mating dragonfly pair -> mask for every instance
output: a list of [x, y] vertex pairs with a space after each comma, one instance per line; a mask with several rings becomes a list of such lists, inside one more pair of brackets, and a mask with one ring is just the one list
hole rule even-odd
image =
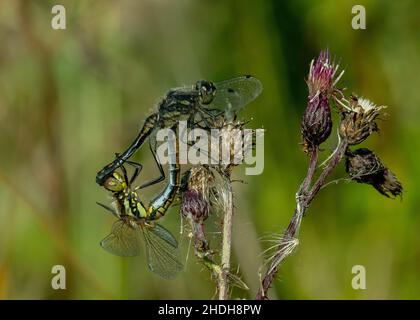
[[[179, 158], [176, 144], [168, 142], [168, 153], [172, 158], [169, 165], [169, 176], [167, 185], [159, 195], [146, 207], [138, 196], [138, 190], [165, 180], [165, 173], [156, 155], [156, 144], [152, 143], [157, 130], [164, 128], [175, 128], [177, 121], [187, 118], [188, 128], [198, 127], [210, 130], [214, 125], [214, 120], [221, 117], [226, 121], [232, 121], [241, 109], [256, 98], [262, 92], [262, 85], [259, 80], [251, 76], [243, 76], [220, 82], [198, 81], [194, 86], [171, 89], [165, 96], [158, 105], [158, 110], [147, 117], [142, 128], [133, 142], [123, 153], [117, 154], [114, 160], [97, 173], [96, 182], [112, 193], [112, 206], [100, 204], [119, 219], [114, 223], [110, 234], [101, 241], [101, 246], [110, 253], [121, 256], [137, 256], [140, 252], [140, 238], [144, 239], [149, 269], [164, 278], [169, 279], [174, 278], [183, 268], [180, 258], [178, 244], [173, 235], [156, 221], [165, 214], [175, 199], [180, 189], [180, 173]], [[129, 160], [145, 141], [150, 137], [149, 144], [151, 152], [160, 171], [160, 176], [147, 183], [133, 188], [132, 185], [142, 169], [142, 165]], [[134, 166], [134, 174], [129, 179], [124, 163]], [[116, 170], [120, 169], [122, 174]]]

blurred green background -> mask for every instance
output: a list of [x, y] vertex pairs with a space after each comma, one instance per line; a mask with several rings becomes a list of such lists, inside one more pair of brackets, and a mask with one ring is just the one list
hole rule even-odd
[[[234, 266], [239, 266], [250, 292], [236, 290], [232, 297], [253, 298], [258, 288], [258, 271], [262, 260], [260, 253], [268, 246], [259, 239], [283, 231], [293, 214], [295, 193], [305, 173], [307, 160], [300, 147], [300, 119], [306, 104], [307, 89], [304, 81], [310, 61], [322, 48], [328, 48], [346, 70], [341, 85], [380, 104], [388, 105], [386, 121], [380, 121], [381, 132], [372, 136], [363, 146], [374, 149], [402, 182], [405, 189], [403, 201], [386, 199], [369, 186], [352, 183], [343, 183], [325, 188], [314, 201], [303, 221], [298, 250], [285, 263], [271, 293], [271, 298], [288, 299], [420, 299], [420, 226], [419, 203], [420, 151], [419, 1], [239, 1], [148, 0], [136, 1], [63, 1], [67, 17], [67, 30], [51, 29], [51, 9], [55, 1], [2, 0], [0, 7], [0, 299], [93, 299], [98, 298], [161, 299], [201, 299], [213, 297], [215, 290], [208, 272], [198, 263], [191, 252], [184, 272], [174, 281], [164, 281], [148, 271], [144, 256], [124, 260], [100, 249], [99, 242], [110, 230], [113, 220], [95, 201], [107, 202], [107, 194], [95, 184], [95, 173], [133, 140], [146, 116], [169, 88], [192, 83], [199, 79], [222, 80], [243, 74], [254, 74], [264, 85], [263, 94], [240, 114], [245, 118], [254, 118], [248, 127], [265, 129], [265, 171], [260, 176], [243, 176], [244, 167], [237, 168], [234, 175], [246, 180], [247, 184], [235, 184]], [[164, 225], [179, 237], [185, 257], [188, 249], [188, 238], [179, 235], [180, 219], [176, 207], [165, 217]], [[52, 290], [51, 285], [51, 267], [57, 264], [65, 265], [67, 273], [67, 290]], [[134, 157], [146, 167], [141, 176], [145, 181], [158, 175], [147, 148], [143, 148]], [[367, 15], [367, 30], [353, 30], [351, 9], [354, 4], [364, 4]], [[352, 265], [364, 265], [367, 273], [367, 290], [352, 290]], [[336, 139], [334, 135], [324, 146], [324, 158], [332, 150]], [[160, 190], [161, 185], [141, 193], [147, 199]], [[342, 165], [330, 179], [345, 177]]]

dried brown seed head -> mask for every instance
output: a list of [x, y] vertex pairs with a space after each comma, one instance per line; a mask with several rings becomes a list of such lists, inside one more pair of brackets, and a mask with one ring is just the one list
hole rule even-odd
[[386, 106], [378, 106], [366, 99], [352, 96], [350, 101], [347, 104], [347, 108], [342, 109], [341, 115], [342, 117], [339, 128], [340, 137], [346, 140], [349, 145], [356, 145], [362, 142], [373, 132], [378, 131], [376, 120], [380, 113], [380, 111]]
[[403, 188], [394, 173], [391, 172], [380, 160], [373, 152], [365, 148], [361, 148], [354, 151], [347, 150], [346, 155], [346, 171], [352, 179], [360, 183], [370, 184], [382, 194], [388, 197], [402, 196]]

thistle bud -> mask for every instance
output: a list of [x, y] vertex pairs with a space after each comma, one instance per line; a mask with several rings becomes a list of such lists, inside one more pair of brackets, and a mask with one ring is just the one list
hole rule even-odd
[[193, 189], [188, 189], [183, 196], [183, 200], [181, 210], [182, 215], [185, 217], [189, 216], [193, 218], [195, 222], [203, 221], [206, 220], [209, 214], [209, 204], [204, 198], [202, 194]]
[[309, 89], [307, 108], [302, 119], [301, 128], [302, 136], [307, 149], [312, 149], [317, 147], [329, 137], [332, 127], [331, 112], [329, 104], [329, 99], [335, 90], [335, 85], [341, 77], [344, 71], [337, 77], [335, 77], [339, 66], [332, 62], [328, 51], [322, 51], [316, 61], [312, 60], [308, 77], [306, 81]]
[[188, 173], [188, 180], [182, 198], [181, 213], [185, 218], [192, 219], [195, 223], [200, 223], [204, 221], [208, 218], [210, 210], [209, 195], [209, 189], [212, 184], [213, 178], [213, 174], [208, 168], [201, 166], [191, 168]]
[[348, 102], [348, 106], [342, 110], [341, 115], [342, 118], [340, 123], [339, 130], [340, 137], [346, 140], [349, 145], [356, 145], [362, 143], [372, 132], [379, 131], [375, 120], [378, 116], [381, 109], [385, 108], [385, 106], [378, 106], [366, 99], [352, 96], [350, 102]]
[[387, 197], [395, 197], [402, 194], [403, 190], [401, 183], [397, 179], [394, 173], [391, 172], [380, 160], [373, 152], [365, 148], [361, 148], [353, 151], [348, 150], [346, 153], [346, 171], [352, 179], [360, 183], [370, 184], [383, 195]]
[[330, 136], [332, 128], [332, 124], [331, 113], [327, 98], [323, 97], [315, 97], [315, 99], [309, 101], [307, 108], [305, 112], [302, 120], [301, 127], [302, 136], [309, 150], [318, 146], [322, 143]]

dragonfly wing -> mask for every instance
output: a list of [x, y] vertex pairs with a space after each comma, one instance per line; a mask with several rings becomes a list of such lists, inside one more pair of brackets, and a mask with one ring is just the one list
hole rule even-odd
[[112, 228], [111, 233], [100, 242], [101, 247], [105, 250], [115, 255], [122, 256], [136, 256], [140, 253], [139, 236], [140, 227], [130, 225], [127, 221], [120, 219], [113, 224]]
[[157, 223], [155, 226], [143, 226], [143, 233], [146, 245], [146, 252], [149, 269], [163, 278], [168, 279], [173, 279], [183, 269], [183, 265], [180, 261], [180, 254], [177, 241], [169, 231]]
[[178, 243], [177, 241], [170, 231], [165, 228], [161, 225], [160, 224], [157, 224], [153, 225], [153, 233], [159, 237], [160, 239], [164, 240], [167, 244], [171, 246], [171, 247], [178, 248]]
[[232, 117], [245, 106], [258, 97], [262, 91], [262, 83], [257, 78], [250, 76], [243, 76], [216, 83], [216, 94], [213, 100], [206, 108], [211, 109], [224, 110], [226, 115]]

